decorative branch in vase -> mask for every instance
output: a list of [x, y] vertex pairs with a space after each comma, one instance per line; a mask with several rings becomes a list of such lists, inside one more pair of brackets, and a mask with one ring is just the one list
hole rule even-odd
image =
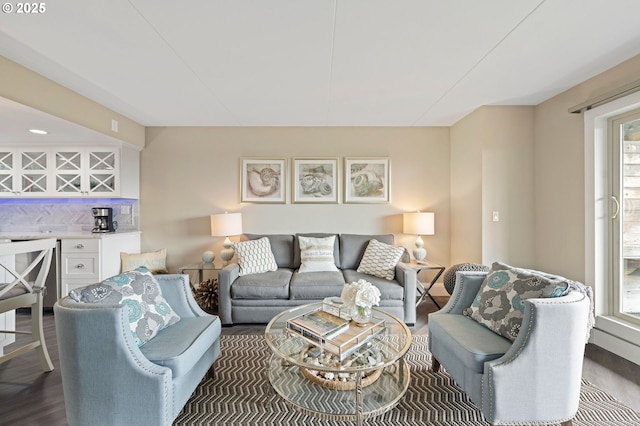
[[379, 289], [369, 282], [363, 279], [354, 282], [345, 284], [341, 294], [341, 299], [345, 305], [352, 308], [352, 318], [357, 325], [364, 326], [368, 324], [371, 318], [371, 309], [373, 305], [378, 306], [380, 299], [380, 293]]

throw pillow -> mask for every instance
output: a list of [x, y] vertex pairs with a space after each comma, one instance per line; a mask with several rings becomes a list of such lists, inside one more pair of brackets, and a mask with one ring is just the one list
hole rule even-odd
[[375, 239], [371, 239], [368, 244], [362, 259], [357, 269], [357, 272], [393, 280], [395, 276], [395, 267], [405, 251], [404, 247], [397, 247], [380, 242]]
[[561, 277], [548, 275], [532, 270], [517, 268], [498, 262], [494, 262], [482, 284], [471, 306], [463, 311], [463, 314], [475, 320], [500, 335], [512, 341], [516, 338], [522, 324], [524, 309], [524, 300], [531, 298], [539, 298], [556, 297], [566, 294], [569, 284], [568, 280]]
[[272, 271], [276, 271], [278, 267], [270, 245], [269, 239], [266, 236], [255, 240], [236, 242], [233, 243], [233, 247], [238, 258], [239, 268], [239, 275], [241, 276]]
[[300, 273], [323, 271], [339, 271], [335, 265], [334, 260], [334, 251], [335, 235], [331, 236], [322, 238], [298, 236], [298, 240], [300, 251], [301, 264], [298, 271]]
[[166, 260], [166, 249], [162, 249], [157, 251], [145, 253], [133, 254], [121, 252], [121, 262], [122, 272], [126, 272], [134, 270], [139, 267], [145, 267], [153, 273], [167, 273]]
[[152, 273], [146, 267], [141, 267], [133, 271], [129, 271], [107, 279], [97, 284], [90, 285], [83, 288], [70, 291], [69, 296], [77, 302], [103, 304], [119, 304], [126, 305], [128, 309], [129, 323], [136, 344], [140, 347], [157, 335], [160, 330], [179, 321], [179, 317], [163, 297], [158, 283]]

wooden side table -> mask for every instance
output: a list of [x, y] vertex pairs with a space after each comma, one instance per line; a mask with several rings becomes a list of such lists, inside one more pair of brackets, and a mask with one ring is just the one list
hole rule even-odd
[[435, 285], [438, 279], [445, 270], [445, 267], [436, 263], [429, 261], [423, 261], [419, 262], [412, 260], [412, 262], [405, 264], [417, 271], [417, 274], [424, 270], [432, 270], [437, 272], [429, 283], [423, 283], [418, 277], [417, 282], [417, 291], [419, 295], [417, 298], [416, 305], [417, 306], [424, 301], [426, 296], [427, 296], [431, 299], [438, 309], [442, 308], [430, 293], [431, 288]]

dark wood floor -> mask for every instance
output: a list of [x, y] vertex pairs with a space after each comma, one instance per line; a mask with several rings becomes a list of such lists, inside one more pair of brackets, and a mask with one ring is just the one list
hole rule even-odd
[[[55, 370], [49, 373], [42, 373], [34, 351], [12, 360], [0, 366], [0, 424], [4, 425], [47, 426], [67, 425], [65, 411], [53, 314], [46, 314], [44, 324], [47, 345]], [[416, 335], [427, 335], [427, 315], [438, 308], [428, 299], [417, 308], [417, 322], [411, 331]], [[620, 363], [620, 359], [608, 356], [590, 363], [594, 372], [609, 379], [613, 376], [605, 363], [611, 363], [614, 370]], [[264, 325], [242, 325], [223, 328], [223, 334], [235, 335], [242, 334], [264, 334]], [[30, 314], [19, 313], [16, 320], [18, 329], [29, 329]], [[632, 374], [640, 372], [640, 368], [629, 362], [626, 368], [632, 368]], [[447, 297], [437, 298], [440, 304], [446, 303]], [[640, 393], [640, 380], [636, 389]], [[610, 386], [616, 388], [615, 380]], [[24, 337], [17, 337], [24, 340]]]

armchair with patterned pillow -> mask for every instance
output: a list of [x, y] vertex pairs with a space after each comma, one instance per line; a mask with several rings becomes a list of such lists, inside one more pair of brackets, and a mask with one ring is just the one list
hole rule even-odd
[[69, 425], [171, 425], [203, 377], [209, 372], [220, 353], [221, 324], [217, 316], [207, 314], [199, 308], [193, 297], [187, 275], [154, 275], [146, 268], [138, 268], [73, 291], [54, 305], [55, 319], [67, 418]]
[[562, 277], [526, 269], [516, 268], [496, 262], [488, 272], [480, 271], [457, 272], [454, 290], [449, 302], [439, 311], [429, 315], [429, 348], [432, 354], [432, 370], [437, 373], [442, 365], [481, 411], [487, 421], [493, 425], [510, 424], [555, 424], [570, 425], [578, 408], [585, 343], [593, 320], [590, 288]]

